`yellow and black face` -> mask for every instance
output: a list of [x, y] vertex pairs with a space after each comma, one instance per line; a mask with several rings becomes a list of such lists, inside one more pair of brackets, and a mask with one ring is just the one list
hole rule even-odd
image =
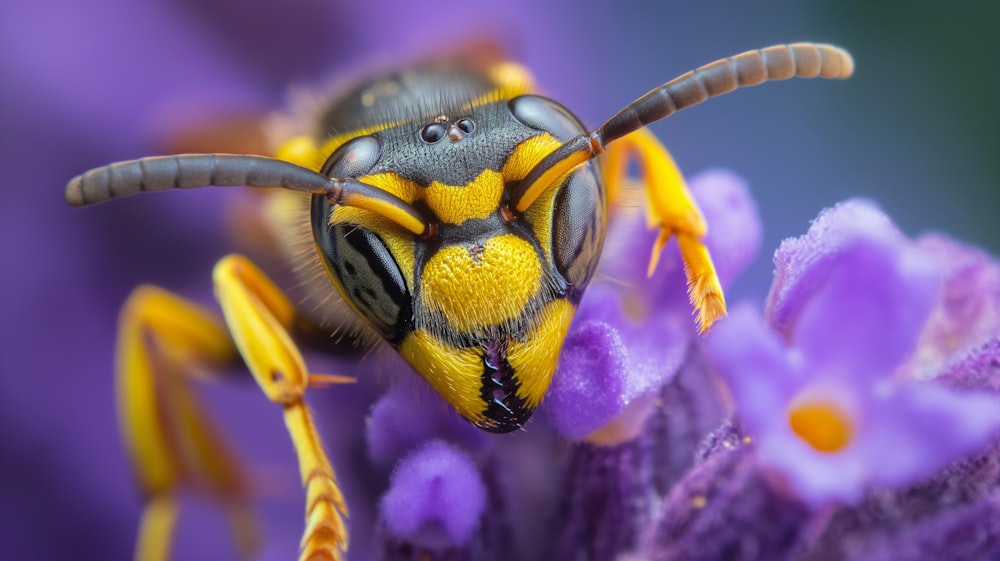
[[[426, 216], [433, 234], [421, 237], [366, 209], [331, 205], [326, 197], [314, 196], [312, 206], [313, 235], [330, 277], [346, 302], [373, 327], [464, 417], [486, 431], [505, 432], [521, 427], [538, 406], [548, 388], [563, 342], [579, 300], [597, 265], [604, 238], [606, 203], [597, 163], [586, 163], [575, 169], [522, 213], [507, 206], [514, 188], [536, 163], [566, 140], [586, 132], [575, 117], [554, 101], [534, 95], [505, 96], [477, 74], [470, 74], [441, 91], [430, 70], [407, 83], [403, 76], [390, 88], [391, 78], [375, 83], [381, 91], [394, 91], [381, 103], [363, 88], [356, 92], [353, 117], [367, 105], [379, 105], [381, 121], [391, 126], [351, 123], [362, 132], [346, 141], [338, 140], [321, 172], [330, 177], [352, 177], [392, 193]], [[335, 106], [328, 117], [335, 123], [346, 109]], [[420, 91], [434, 86], [434, 95]]]

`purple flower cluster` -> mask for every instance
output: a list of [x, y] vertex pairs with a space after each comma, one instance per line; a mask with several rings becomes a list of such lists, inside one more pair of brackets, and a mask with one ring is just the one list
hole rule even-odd
[[916, 381], [897, 370], [916, 353], [921, 332], [935, 327], [927, 321], [941, 294], [940, 262], [905, 239], [875, 207], [859, 201], [850, 201], [820, 215], [807, 235], [784, 243], [776, 254], [777, 273], [767, 304], [768, 323], [749, 307], [739, 307], [708, 341], [708, 352], [734, 398], [743, 429], [754, 438], [757, 461], [775, 480], [772, 486], [817, 508], [831, 501], [858, 503], [867, 487], [894, 488], [923, 478], [959, 457], [981, 449], [1000, 426], [1000, 401], [994, 395], [958, 394], [938, 384]]
[[[785, 241], [775, 254], [776, 276], [762, 313], [751, 303], [741, 303], [705, 338], [697, 337], [684, 296], [683, 270], [668, 246], [659, 273], [646, 279], [644, 264], [651, 238], [639, 221], [618, 215], [601, 275], [586, 296], [565, 344], [557, 374], [542, 411], [555, 435], [539, 419], [513, 438], [484, 438], [462, 433], [460, 420], [444, 412], [413, 413], [410, 389], [390, 392], [376, 405], [368, 425], [370, 453], [384, 466], [399, 461], [378, 510], [382, 558], [474, 559], [487, 558], [591, 560], [615, 559], [692, 560], [1000, 559], [1000, 277], [1000, 263], [984, 253], [935, 234], [911, 242], [874, 204], [854, 199], [821, 213], [805, 236]], [[691, 188], [712, 227], [707, 240], [726, 284], [755, 257], [761, 226], [745, 185], [731, 173], [711, 170], [691, 178]]]

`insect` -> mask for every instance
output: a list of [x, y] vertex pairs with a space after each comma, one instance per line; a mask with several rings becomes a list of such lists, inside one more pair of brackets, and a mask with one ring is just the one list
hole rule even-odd
[[[707, 228], [670, 155], [643, 126], [712, 97], [743, 87], [793, 77], [847, 78], [854, 66], [846, 51], [826, 44], [799, 43], [750, 51], [703, 66], [648, 92], [591, 132], [561, 104], [533, 93], [525, 69], [508, 63], [479, 67], [449, 63], [429, 63], [373, 79], [344, 94], [318, 117], [317, 134], [290, 139], [272, 156], [191, 154], [146, 158], [100, 167], [70, 180], [65, 199], [77, 207], [146, 191], [211, 186], [255, 186], [301, 205], [300, 219], [310, 225], [313, 252], [326, 274], [308, 285], [320, 307], [297, 306], [247, 258], [234, 254], [221, 259], [212, 274], [225, 325], [204, 309], [155, 287], [139, 287], [126, 302], [121, 317], [116, 366], [123, 431], [135, 470], [149, 501], [136, 555], [143, 559], [161, 557], [176, 513], [176, 488], [192, 479], [205, 480], [237, 506], [242, 493], [233, 463], [182, 383], [163, 382], [164, 373], [179, 380], [196, 364], [211, 368], [242, 358], [267, 397], [280, 405], [298, 456], [307, 499], [301, 559], [341, 558], [346, 547], [345, 505], [303, 396], [308, 386], [340, 380], [309, 374], [294, 338], [301, 332], [338, 321], [375, 332], [394, 349], [464, 418], [486, 431], [507, 432], [522, 427], [543, 399], [555, 369], [561, 344], [600, 258], [610, 204], [615, 204], [630, 160], [639, 162], [653, 226], [660, 231], [650, 264], [651, 272], [663, 245], [675, 236], [687, 271], [692, 303], [703, 331], [725, 313], [725, 304], [710, 256], [701, 241]], [[348, 305], [350, 314], [332, 311], [333, 301]], [[277, 229], [297, 226], [278, 221]]]

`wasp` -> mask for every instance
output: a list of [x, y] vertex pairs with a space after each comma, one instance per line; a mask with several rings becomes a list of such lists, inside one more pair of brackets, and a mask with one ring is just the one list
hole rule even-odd
[[196, 366], [212, 369], [241, 358], [267, 397], [281, 407], [297, 455], [306, 496], [306, 525], [299, 559], [341, 559], [346, 549], [346, 507], [303, 394], [309, 386], [340, 381], [339, 377], [310, 374], [295, 339], [304, 331], [338, 324], [373, 333], [399, 353], [464, 419], [489, 432], [508, 432], [522, 427], [542, 401], [556, 367], [561, 345], [600, 259], [610, 207], [617, 203], [631, 162], [638, 162], [651, 225], [660, 232], [650, 260], [650, 273], [665, 242], [676, 237], [687, 274], [691, 299], [702, 332], [725, 313], [725, 302], [709, 252], [701, 242], [707, 227], [669, 153], [644, 126], [708, 99], [743, 87], [794, 77], [848, 78], [854, 68], [849, 53], [830, 44], [799, 43], [754, 50], [710, 63], [651, 90], [590, 131], [560, 103], [533, 93], [528, 71], [511, 62], [484, 65], [432, 62], [379, 76], [341, 95], [320, 113], [314, 134], [290, 138], [273, 157], [227, 154], [186, 154], [145, 158], [96, 168], [70, 180], [64, 195], [71, 206], [88, 205], [141, 192], [212, 186], [246, 186], [265, 189], [302, 210], [271, 224], [276, 230], [302, 231], [325, 274], [304, 280], [315, 306], [296, 303], [246, 257], [231, 254], [218, 262], [212, 275], [224, 322], [199, 306], [151, 285], [136, 289], [122, 308], [116, 366], [121, 423], [134, 470], [149, 501], [136, 550], [139, 558], [163, 557], [176, 510], [176, 489], [200, 478], [235, 502], [241, 493], [236, 467], [183, 384], [162, 382], [164, 372], [182, 377]]

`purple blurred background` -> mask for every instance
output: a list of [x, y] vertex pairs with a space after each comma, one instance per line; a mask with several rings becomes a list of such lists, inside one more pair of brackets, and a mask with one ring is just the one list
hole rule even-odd
[[[84, 210], [68, 208], [61, 199], [66, 179], [93, 166], [161, 152], [167, 135], [201, 118], [281, 109], [289, 84], [315, 84], [487, 35], [534, 71], [541, 88], [594, 126], [643, 92], [676, 75], [722, 56], [779, 42], [817, 40], [841, 44], [855, 55], [857, 75], [846, 83], [799, 82], [768, 85], [709, 102], [652, 127], [689, 174], [713, 166], [727, 166], [749, 180], [765, 222], [764, 253], [732, 295], [763, 297], [771, 275], [770, 255], [782, 238], [801, 234], [820, 209], [854, 195], [874, 198], [909, 234], [936, 228], [1000, 253], [1000, 160], [995, 157], [1000, 133], [999, 8], [989, 4], [942, 11], [935, 2], [894, 0], [872, 7], [862, 0], [832, 3], [771, 2], [768, 9], [740, 0], [720, 2], [575, 2], [572, 13], [523, 0], [489, 4], [378, 0], [341, 5], [312, 1], [158, 0], [153, 2], [42, 0], [0, 3], [0, 166], [7, 178], [0, 192], [0, 236], [4, 264], [0, 289], [0, 558], [24, 560], [71, 558], [81, 561], [130, 558], [139, 509], [115, 427], [111, 365], [117, 309], [135, 284], [148, 281], [210, 303], [210, 267], [227, 249], [221, 218], [226, 194], [210, 190], [142, 197]], [[266, 488], [259, 502], [268, 540], [261, 559], [291, 559], [302, 527], [301, 494], [280, 415], [251, 383], [209, 388], [207, 398]], [[231, 558], [234, 554], [219, 512], [194, 497], [184, 503], [175, 559]], [[339, 426], [336, 421], [349, 408], [359, 423], [372, 389], [364, 384], [315, 398], [332, 449], [362, 454], [358, 425]]]

